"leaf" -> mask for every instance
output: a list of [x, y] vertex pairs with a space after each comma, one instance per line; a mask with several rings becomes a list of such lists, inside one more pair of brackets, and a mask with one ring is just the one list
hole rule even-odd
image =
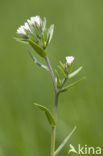
[[43, 30], [43, 33], [46, 28], [46, 19], [45, 16], [42, 24], [42, 32]]
[[36, 103], [34, 103], [35, 106], [45, 112], [47, 118], [50, 124], [50, 125], [54, 127], [55, 125], [55, 121], [52, 115], [49, 110], [45, 107]]
[[70, 74], [69, 75], [69, 79], [70, 79], [76, 75], [81, 71], [83, 67], [82, 66], [80, 67], [76, 70]]
[[76, 125], [71, 132], [69, 134], [64, 140], [61, 144], [57, 149], [55, 152], [55, 156], [59, 153], [66, 144], [73, 134], [77, 128]]
[[28, 49], [27, 50], [33, 61], [35, 63], [40, 67], [48, 71], [49, 71], [48, 67], [46, 65], [42, 64], [33, 56], [31, 51]]
[[21, 43], [23, 43], [28, 44], [28, 43], [27, 39], [18, 38], [14, 37], [15, 40]]
[[32, 47], [40, 56], [45, 58], [46, 54], [46, 53], [43, 48], [42, 48], [37, 44], [31, 40], [29, 39], [28, 41], [29, 43]]
[[65, 87], [59, 91], [59, 93], [67, 91], [72, 88], [78, 84], [83, 80], [86, 79], [84, 77], [79, 80], [73, 83], [68, 86]]
[[65, 70], [64, 64], [60, 61], [61, 62], [59, 62], [61, 67]]
[[51, 25], [49, 29], [48, 28], [49, 40], [48, 42], [49, 44], [53, 36], [54, 29], [54, 25], [55, 24]]
[[72, 62], [69, 66], [68, 71], [68, 75], [72, 69], [74, 62]]
[[61, 66], [58, 66], [59, 69], [65, 78], [67, 77], [65, 72], [62, 68]]
[[61, 86], [61, 81], [59, 77], [59, 75], [57, 71], [58, 70], [55, 70], [56, 74], [57, 82], [57, 87], [60, 88]]

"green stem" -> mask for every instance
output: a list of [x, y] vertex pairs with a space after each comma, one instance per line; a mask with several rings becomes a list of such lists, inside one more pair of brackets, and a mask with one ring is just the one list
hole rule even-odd
[[48, 66], [50, 74], [52, 79], [55, 92], [56, 95], [57, 92], [57, 87], [55, 79], [54, 73], [52, 68], [48, 57], [46, 55], [45, 60]]
[[[55, 156], [55, 142], [56, 130], [56, 126], [54, 127], [52, 127], [51, 136], [51, 156]], [[55, 99], [54, 106], [54, 110], [53, 115], [56, 122], [57, 111], [58, 99], [58, 94], [55, 94]]]
[[[54, 107], [53, 112], [53, 116], [56, 121], [57, 112], [58, 98], [58, 92], [57, 85], [55, 79], [54, 72], [53, 71], [49, 60], [47, 56], [45, 59], [48, 66], [49, 70], [53, 83], [55, 95]], [[55, 139], [56, 133], [55, 135], [56, 131], [56, 126], [54, 126], [53, 128], [52, 126], [51, 135], [51, 156], [55, 156]]]
[[51, 136], [51, 156], [55, 156], [54, 152], [55, 154], [55, 138], [56, 126], [54, 127], [52, 127]]

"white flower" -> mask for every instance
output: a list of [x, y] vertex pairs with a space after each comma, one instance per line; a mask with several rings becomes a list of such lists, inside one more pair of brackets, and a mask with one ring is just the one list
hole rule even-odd
[[17, 34], [19, 34], [26, 35], [26, 31], [24, 30], [29, 30], [30, 32], [30, 29], [28, 23], [24, 23], [26, 24], [24, 26], [20, 26], [17, 30]]
[[35, 25], [36, 22], [38, 25], [39, 27], [41, 23], [41, 18], [38, 16], [34, 16], [36, 17], [31, 17], [29, 21], [28, 19], [27, 22], [31, 25]]
[[74, 61], [74, 57], [72, 56], [67, 56], [66, 59], [68, 65], [69, 65]]
[[26, 35], [25, 28], [24, 26], [20, 26], [17, 30], [17, 34], [21, 34]]

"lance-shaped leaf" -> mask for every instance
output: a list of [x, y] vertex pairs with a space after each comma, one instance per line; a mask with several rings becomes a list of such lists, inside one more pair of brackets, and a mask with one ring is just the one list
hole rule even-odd
[[61, 81], [59, 77], [59, 74], [57, 70], [55, 70], [56, 75], [57, 87], [58, 88], [62, 87], [61, 86]]
[[54, 29], [54, 24], [52, 24], [48, 30], [48, 35], [49, 37], [48, 42], [49, 44], [51, 40], [53, 35]]
[[32, 47], [41, 57], [45, 57], [46, 55], [46, 53], [43, 48], [42, 48], [37, 44], [31, 40], [29, 39], [28, 41], [29, 43]]
[[15, 40], [21, 43], [23, 43], [28, 44], [28, 43], [27, 39], [18, 38], [14, 37]]
[[75, 126], [74, 128], [64, 140], [61, 144], [57, 149], [55, 152], [55, 156], [59, 153], [66, 144], [71, 137], [75, 131], [77, 127]]
[[50, 124], [50, 125], [54, 127], [55, 125], [55, 121], [52, 115], [49, 110], [45, 107], [36, 103], [34, 103], [35, 106], [45, 112], [47, 118]]
[[69, 79], [70, 79], [75, 76], [81, 71], [83, 67], [82, 66], [80, 67], [76, 70], [70, 74], [69, 75]]
[[41, 47], [37, 44], [31, 40], [29, 39], [24, 39], [26, 38], [22, 39], [24, 38], [13, 38], [17, 41], [23, 43], [30, 44], [33, 49], [42, 57], [45, 57], [46, 55], [46, 53], [42, 47]]
[[44, 16], [44, 19], [42, 23], [42, 31], [44, 32], [46, 28], [46, 18]]
[[69, 66], [68, 71], [68, 75], [70, 73], [74, 64], [74, 62], [72, 62]]
[[67, 77], [65, 72], [63, 68], [59, 65], [58, 64], [58, 68], [61, 72], [65, 78]]
[[67, 91], [75, 86], [85, 79], [84, 77], [79, 80], [65, 87], [58, 92], [61, 93]]
[[33, 56], [31, 51], [28, 49], [27, 50], [33, 61], [35, 63], [40, 67], [48, 71], [49, 71], [47, 66], [43, 64], [42, 64]]
[[60, 61], [59, 62], [61, 67], [65, 70], [64, 64]]

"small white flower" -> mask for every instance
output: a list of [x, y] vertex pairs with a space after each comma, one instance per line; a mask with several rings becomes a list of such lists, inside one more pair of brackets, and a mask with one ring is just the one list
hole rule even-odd
[[26, 35], [25, 28], [24, 26], [20, 26], [17, 30], [17, 34], [21, 34]]
[[29, 22], [28, 20], [29, 24], [34, 24], [34, 26], [36, 22], [37, 23], [39, 27], [41, 23], [41, 18], [38, 16], [34, 16], [36, 17], [31, 17], [30, 20]]
[[74, 61], [74, 57], [72, 56], [67, 56], [66, 59], [68, 65], [69, 65]]

